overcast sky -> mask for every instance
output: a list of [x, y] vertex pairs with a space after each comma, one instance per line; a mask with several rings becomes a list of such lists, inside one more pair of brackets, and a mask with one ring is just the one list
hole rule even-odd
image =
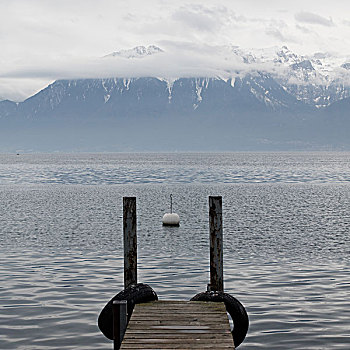
[[[335, 52], [345, 56], [350, 55], [350, 0], [294, 0], [289, 2], [277, 0], [233, 0], [215, 1], [203, 0], [199, 1], [135, 0], [0, 0], [0, 97], [15, 100], [23, 100], [56, 79], [67, 78], [106, 76], [116, 75], [121, 76], [129, 74], [133, 69], [141, 69], [139, 62], [137, 67], [124, 65], [102, 64], [100, 57], [121, 49], [127, 49], [140, 45], [157, 45], [169, 53], [166, 65], [156, 61], [144, 62], [143, 74], [183, 74], [189, 74], [196, 61], [188, 58], [189, 48], [197, 48], [210, 54], [210, 48], [220, 45], [236, 45], [246, 48], [259, 48], [285, 45], [299, 54], [308, 54], [321, 51]], [[215, 73], [215, 64], [217, 57], [213, 56], [209, 61], [209, 68]], [[206, 60], [199, 69], [205, 70]]]

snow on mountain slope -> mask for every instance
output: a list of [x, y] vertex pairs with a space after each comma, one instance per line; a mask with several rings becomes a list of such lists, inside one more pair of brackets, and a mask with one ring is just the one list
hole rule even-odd
[[246, 65], [258, 65], [262, 70], [270, 73], [274, 78], [283, 88], [300, 101], [317, 108], [324, 108], [336, 101], [346, 98], [350, 96], [350, 63], [348, 63], [349, 57], [341, 56], [329, 53], [316, 53], [310, 56], [299, 55], [291, 51], [285, 45], [281, 48], [275, 47], [264, 49], [249, 50], [245, 51], [237, 47], [232, 47], [232, 52], [236, 55], [241, 56], [243, 61]]
[[[228, 62], [241, 62], [238, 69], [231, 69], [228, 63], [228, 68], [224, 70], [222, 76], [217, 76], [223, 80], [239, 78], [260, 73], [271, 76], [284, 90], [294, 96], [300, 101], [316, 108], [323, 108], [328, 106], [334, 102], [345, 98], [350, 97], [350, 67], [349, 58], [326, 52], [319, 52], [309, 56], [301, 55], [291, 51], [287, 46], [261, 49], [243, 49], [237, 46], [221, 46], [213, 48], [213, 53]], [[165, 51], [156, 46], [139, 46], [129, 50], [117, 51], [107, 56], [128, 59], [141, 58], [160, 53]], [[171, 100], [171, 91], [174, 81], [182, 77], [173, 78], [161, 77], [159, 79], [167, 82], [167, 86], [169, 93], [169, 100]], [[197, 91], [200, 99], [201, 91], [200, 87]], [[272, 102], [266, 97], [266, 103]]]
[[146, 56], [152, 55], [163, 52], [163, 50], [158, 47], [154, 45], [151, 45], [147, 47], [143, 46], [138, 46], [132, 49], [122, 50], [114, 52], [103, 57], [121, 57], [130, 59], [137, 58], [142, 58]]
[[[326, 53], [317, 53], [311, 56], [298, 55], [285, 47], [254, 50], [244, 50], [236, 46], [217, 47], [216, 54], [228, 61], [228, 68], [230, 61], [239, 62], [239, 70], [227, 70], [223, 76], [209, 77], [147, 77], [95, 79], [59, 80], [18, 105], [0, 102], [0, 117], [16, 114], [29, 119], [48, 116], [91, 115], [111, 116], [144, 114], [151, 115], [163, 115], [167, 113], [186, 115], [194, 113], [210, 113], [214, 116], [219, 109], [221, 114], [244, 113], [248, 111], [274, 113], [306, 114], [317, 109], [324, 109], [336, 102], [350, 97], [350, 61], [348, 57], [340, 57]], [[139, 60], [152, 55], [159, 55], [164, 51], [156, 46], [138, 46], [133, 49], [117, 51], [109, 55], [112, 59], [131, 60]]]

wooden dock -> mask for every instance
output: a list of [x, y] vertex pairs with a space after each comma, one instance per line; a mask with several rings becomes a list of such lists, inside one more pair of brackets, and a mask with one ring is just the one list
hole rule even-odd
[[234, 345], [227, 314], [224, 303], [214, 302], [186, 301], [155, 301], [136, 305], [126, 330], [120, 349], [215, 349], [219, 350], [224, 349], [234, 349]]
[[[235, 349], [234, 342], [237, 347], [241, 344], [245, 337], [249, 326], [248, 316], [242, 304], [235, 298], [224, 292], [223, 265], [223, 240], [222, 197], [209, 196], [210, 281], [205, 292], [196, 293], [189, 301], [158, 301], [158, 296], [149, 285], [137, 282], [137, 240], [136, 197], [123, 197], [123, 231], [124, 253], [124, 290], [119, 293], [108, 302], [99, 315], [98, 324], [101, 331], [107, 338], [113, 340], [114, 350], [129, 349]], [[234, 328], [231, 334], [227, 311], [230, 315], [234, 324]]]

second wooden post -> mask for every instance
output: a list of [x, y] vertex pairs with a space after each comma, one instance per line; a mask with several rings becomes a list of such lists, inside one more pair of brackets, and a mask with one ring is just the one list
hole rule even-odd
[[137, 284], [137, 231], [136, 208], [136, 197], [123, 197], [123, 229], [124, 251], [124, 288], [126, 288], [132, 284]]
[[222, 208], [222, 196], [215, 196], [217, 197], [209, 196], [209, 218], [210, 240], [210, 283], [208, 287], [209, 291], [224, 291], [223, 270], [223, 231]]

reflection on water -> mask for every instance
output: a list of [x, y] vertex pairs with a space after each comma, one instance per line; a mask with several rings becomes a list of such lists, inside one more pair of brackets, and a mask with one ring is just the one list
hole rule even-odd
[[[108, 300], [123, 288], [122, 228], [122, 196], [137, 196], [139, 280], [150, 284], [162, 299], [189, 299], [197, 293], [205, 290], [209, 275], [208, 248], [208, 195], [223, 195], [225, 289], [246, 306], [250, 319], [249, 334], [239, 349], [348, 349], [350, 341], [349, 331], [350, 325], [349, 274], [350, 239], [348, 154], [249, 154], [235, 154], [207, 155], [192, 155], [23, 155], [28, 160], [11, 160], [11, 156], [2, 155], [0, 170], [0, 308], [0, 349], [111, 349], [111, 344], [99, 331], [96, 325], [97, 315]], [[161, 218], [169, 209], [169, 193], [173, 193], [175, 211], [180, 215], [181, 227], [162, 227]], [[130, 179], [140, 178], [141, 184], [116, 185], [127, 181], [129, 167]], [[240, 181], [232, 180], [234, 171], [241, 176]], [[253, 184], [251, 179], [259, 179], [263, 180]], [[150, 175], [150, 183], [142, 183]]]

